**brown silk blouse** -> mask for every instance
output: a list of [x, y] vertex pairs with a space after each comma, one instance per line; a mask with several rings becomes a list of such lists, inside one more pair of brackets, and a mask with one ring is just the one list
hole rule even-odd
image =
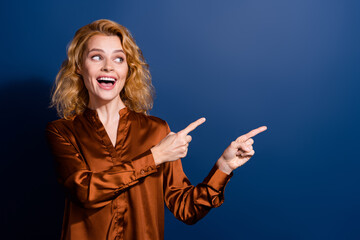
[[192, 186], [182, 169], [181, 159], [156, 166], [150, 148], [159, 143], [170, 131], [166, 122], [158, 118], [134, 112], [125, 107], [119, 111], [120, 117], [115, 148], [95, 110], [88, 108], [82, 113], [69, 120], [61, 119], [48, 123], [46, 130], [47, 139], [54, 158], [59, 183], [64, 187], [66, 193], [65, 208], [61, 239], [84, 240], [123, 239], [164, 239], [164, 202], [176, 218], [188, 224], [193, 224], [206, 215], [211, 208], [220, 206], [224, 200], [223, 194], [225, 186], [232, 175], [226, 174], [214, 166], [204, 181], [196, 186]]

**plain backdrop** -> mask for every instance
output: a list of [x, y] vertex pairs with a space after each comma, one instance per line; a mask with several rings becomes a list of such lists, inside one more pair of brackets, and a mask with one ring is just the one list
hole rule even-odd
[[360, 25], [360, 2], [353, 0], [301, 0], [173, 1], [68, 1], [21, 1], [1, 1], [0, 6], [1, 34], [0, 40], [1, 162], [0, 174], [1, 188], [1, 236], [5, 239], [59, 239], [64, 205], [63, 195], [56, 182], [52, 159], [45, 141], [44, 129], [47, 122], [57, 119], [55, 111], [48, 108], [50, 90], [60, 66], [66, 55], [66, 47], [77, 29], [95, 20], [104, 18], [113, 20], [127, 27], [131, 32], [149, 64], [156, 92], [155, 104], [151, 114], [167, 121], [173, 131], [179, 131], [198, 118], [205, 116], [208, 120], [191, 134], [193, 138], [188, 155], [183, 161], [184, 171], [194, 185], [201, 182], [223, 151], [232, 140], [256, 127], [267, 125], [268, 130], [254, 138], [255, 155], [248, 163], [236, 170], [225, 191], [225, 203], [191, 227], [175, 219], [170, 212], [166, 210], [165, 239], [360, 239], [360, 160], [359, 155]]

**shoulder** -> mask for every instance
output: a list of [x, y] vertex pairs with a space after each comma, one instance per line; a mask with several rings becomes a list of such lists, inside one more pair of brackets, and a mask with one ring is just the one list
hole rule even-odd
[[90, 133], [92, 126], [90, 122], [86, 122], [84, 115], [77, 115], [74, 118], [68, 119], [63, 118], [48, 122], [45, 128], [45, 134], [47, 141], [53, 145], [60, 144], [58, 143], [65, 144], [71, 144], [76, 146], [78, 141], [84, 133]]
[[74, 124], [73, 123], [74, 119], [66, 120], [68, 119], [61, 118], [47, 123], [46, 128], [47, 132], [49, 130], [60, 130], [64, 128], [69, 127]]
[[82, 125], [84, 124], [82, 119], [82, 116], [77, 116], [71, 119], [67, 119], [63, 118], [52, 121], [47, 123], [45, 130], [46, 134], [52, 133], [59, 134], [64, 136], [68, 136], [73, 134], [78, 126], [76, 126], [80, 124]]
[[68, 124], [65, 122], [70, 120], [60, 119], [58, 119], [47, 123], [45, 130], [48, 132], [50, 131], [53, 132], [58, 132], [62, 127], [63, 126]]

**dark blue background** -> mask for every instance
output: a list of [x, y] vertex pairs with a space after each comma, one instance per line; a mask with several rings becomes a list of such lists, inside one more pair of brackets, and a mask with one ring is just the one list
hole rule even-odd
[[360, 2], [348, 0], [303, 0], [175, 1], [71, 1], [2, 1], [0, 7], [1, 31], [1, 75], [0, 90], [2, 136], [0, 142], [2, 158], [1, 177], [1, 217], [2, 235], [10, 234], [10, 238], [59, 239], [63, 206], [63, 196], [56, 183], [51, 156], [46, 146], [43, 131], [47, 122], [56, 119], [55, 111], [48, 108], [50, 89], [61, 63], [65, 59], [66, 47], [78, 28], [100, 18], [115, 20], [130, 29], [149, 64], [157, 94], [152, 114], [166, 120], [174, 131], [180, 130], [199, 117], [205, 116], [208, 121], [192, 133], [193, 139], [188, 156], [183, 160], [184, 170], [194, 185], [202, 180], [223, 151], [233, 139], [261, 125], [269, 126], [267, 131], [255, 137], [256, 155], [247, 163], [237, 170], [226, 188], [224, 204], [211, 212], [193, 227], [185, 225], [166, 212], [165, 235], [166, 239], [301, 239], [360, 239], [359, 136], [360, 44]]

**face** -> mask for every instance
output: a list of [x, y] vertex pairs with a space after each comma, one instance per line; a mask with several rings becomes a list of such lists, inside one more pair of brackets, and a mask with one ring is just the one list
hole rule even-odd
[[84, 53], [81, 69], [77, 72], [82, 75], [84, 82], [89, 94], [89, 105], [94, 105], [105, 104], [111, 101], [117, 101], [121, 100], [119, 95], [124, 86], [128, 71], [128, 67], [125, 54], [119, 37], [115, 36], [95, 35], [88, 40], [87, 47]]

